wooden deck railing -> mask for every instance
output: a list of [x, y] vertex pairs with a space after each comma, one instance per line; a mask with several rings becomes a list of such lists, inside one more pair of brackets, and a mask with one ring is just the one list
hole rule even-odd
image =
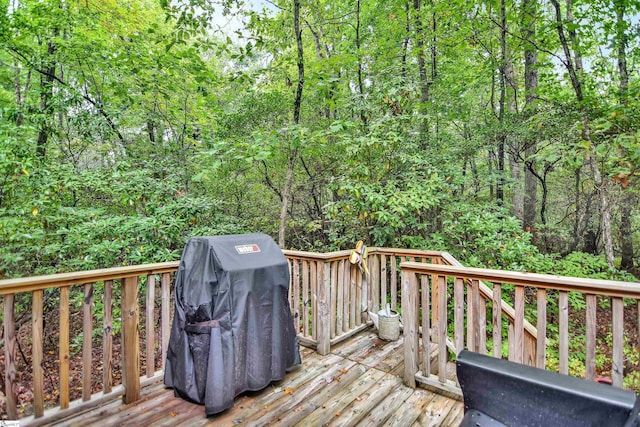
[[[9, 419], [19, 419], [16, 395], [17, 363], [17, 342], [15, 322], [17, 297], [21, 302], [20, 310], [31, 309], [31, 375], [33, 379], [33, 415], [23, 421], [37, 425], [45, 420], [50, 421], [63, 418], [84, 408], [94, 407], [122, 395], [125, 404], [139, 400], [141, 385], [158, 380], [163, 370], [156, 371], [156, 358], [160, 357], [162, 367], [166, 356], [170, 326], [170, 291], [171, 275], [177, 268], [178, 262], [162, 263], [6, 280], [0, 281], [0, 293], [3, 297], [4, 312], [5, 408]], [[48, 306], [59, 309], [58, 350], [59, 378], [59, 392], [58, 407], [45, 410], [43, 353], [45, 295], [58, 297], [58, 301]], [[70, 312], [72, 289], [74, 296], [81, 293], [82, 331], [82, 398], [70, 403]], [[101, 378], [96, 378], [92, 355], [93, 351], [93, 329], [96, 325], [94, 313], [94, 295], [98, 290], [102, 298], [102, 366]], [[121, 349], [121, 384], [114, 384], [113, 367], [120, 362], [113, 359], [114, 308], [120, 307]], [[145, 328], [144, 353], [146, 364], [145, 375], [141, 378], [139, 322], [141, 307], [144, 307]], [[92, 394], [92, 385], [96, 380], [101, 382], [101, 393]], [[139, 303], [139, 294], [143, 296], [144, 304]], [[156, 319], [161, 324], [158, 332], [156, 326]], [[159, 294], [155, 293], [159, 281]], [[155, 314], [159, 305], [159, 317]], [[30, 298], [24, 298], [25, 294], [30, 294]]]
[[[289, 296], [296, 330], [301, 343], [325, 354], [336, 344], [370, 325], [366, 311], [376, 312], [388, 304], [402, 314], [405, 329], [407, 384], [424, 383], [460, 393], [456, 385], [443, 381], [448, 353], [465, 347], [479, 351], [486, 348], [488, 330], [502, 318], [509, 331], [492, 336], [497, 355], [502, 338], [509, 341], [509, 357], [528, 363], [544, 365], [547, 326], [538, 320], [538, 329], [525, 320], [522, 296], [525, 288], [535, 288], [540, 296], [546, 287], [537, 282], [509, 282], [522, 275], [502, 276], [507, 272], [493, 272], [483, 276], [478, 269], [466, 269], [446, 252], [385, 248], [370, 248], [368, 259], [369, 275], [348, 262], [350, 251], [339, 251], [325, 254], [284, 250], [291, 273]], [[141, 385], [160, 380], [166, 356], [172, 312], [171, 283], [179, 262], [154, 264], [0, 281], [4, 310], [5, 406], [9, 419], [19, 418], [15, 389], [17, 374], [16, 308], [30, 310], [31, 367], [23, 367], [33, 378], [32, 416], [22, 419], [24, 424], [37, 425], [66, 417], [86, 407], [96, 407], [121, 395], [126, 403], [138, 399]], [[59, 311], [58, 334], [47, 338], [58, 342], [59, 399], [44, 397], [43, 338], [43, 309], [53, 307]], [[82, 349], [81, 399], [71, 402], [70, 379], [70, 318], [73, 314], [82, 318], [82, 337], [74, 346]], [[100, 392], [91, 394], [98, 367], [92, 365], [93, 335], [102, 337], [102, 372], [99, 379]], [[481, 280], [498, 283], [516, 283], [515, 309], [501, 299], [500, 286], [488, 287]], [[614, 296], [614, 320], [620, 325], [619, 297], [610, 286], [584, 292]], [[422, 352], [422, 360], [418, 360], [419, 344], [427, 350], [430, 340], [439, 344], [438, 366], [430, 367], [429, 351]], [[113, 360], [114, 328], [118, 324], [121, 328], [121, 360]], [[587, 356], [590, 364], [593, 359], [593, 321], [588, 320]], [[617, 325], [614, 335], [614, 363], [618, 364], [621, 356], [620, 331]], [[566, 279], [552, 278], [547, 287], [564, 291], [580, 291], [577, 287], [563, 288]], [[454, 334], [449, 334], [448, 302], [454, 298]], [[566, 337], [566, 309], [561, 318], [560, 335]], [[588, 296], [588, 318], [593, 318], [593, 300]], [[486, 305], [493, 307], [493, 317], [487, 324]], [[566, 357], [561, 358], [561, 370], [566, 371]], [[97, 310], [101, 310], [102, 324], [97, 324]], [[568, 348], [563, 344], [560, 353], [565, 356]], [[540, 313], [545, 308], [539, 295]]]
[[[612, 340], [610, 348], [611, 358], [611, 378], [614, 386], [623, 387], [624, 363], [623, 349], [625, 337], [623, 310], [624, 306], [623, 297], [633, 300], [640, 306], [640, 284], [472, 268], [458, 266], [403, 262], [401, 266], [402, 274], [402, 300], [405, 344], [405, 382], [414, 386], [419, 383], [460, 395], [460, 390], [456, 383], [445, 379], [445, 367], [451, 351], [454, 355], [464, 348], [481, 353], [489, 353], [496, 357], [504, 357], [503, 340], [507, 342], [509, 360], [533, 365], [545, 370], [548, 339], [552, 329], [558, 331], [553, 337], [558, 343], [559, 373], [569, 374], [569, 296], [572, 291], [585, 297], [584, 321], [586, 341], [584, 346], [586, 378], [592, 380], [596, 377], [596, 328], [605, 326], [596, 324], [597, 299], [611, 300], [611, 320]], [[552, 328], [548, 327], [547, 304], [552, 298], [558, 298], [558, 323]], [[429, 350], [434, 342], [438, 345], [438, 375], [431, 374]], [[505, 285], [512, 285], [513, 312], [506, 313], [503, 302]], [[537, 328], [531, 331], [526, 326], [527, 321], [525, 315], [527, 311], [535, 314]], [[537, 339], [530, 342], [536, 349], [527, 349], [527, 333], [534, 333]], [[525, 310], [526, 298], [535, 299], [535, 310]], [[447, 306], [453, 300], [453, 316], [447, 316]], [[493, 283], [491, 289], [481, 281]], [[487, 306], [492, 310], [487, 320]], [[453, 349], [447, 346], [447, 342], [453, 342]], [[486, 298], [489, 291], [491, 298]]]

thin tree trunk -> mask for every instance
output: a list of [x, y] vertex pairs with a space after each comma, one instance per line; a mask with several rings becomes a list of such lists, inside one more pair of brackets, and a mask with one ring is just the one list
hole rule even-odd
[[[420, 96], [421, 113], [423, 113], [429, 99], [429, 84], [426, 67], [426, 56], [424, 46], [424, 31], [421, 13], [421, 0], [414, 0], [413, 3], [414, 11], [415, 33], [416, 47], [421, 97]], [[420, 134], [424, 134], [427, 129], [427, 124], [425, 119], [420, 120]]]
[[358, 86], [360, 98], [360, 118], [364, 128], [365, 132], [368, 126], [368, 122], [366, 114], [364, 110], [364, 89], [362, 71], [362, 57], [360, 49], [361, 45], [360, 34], [360, 26], [361, 22], [360, 15], [360, 0], [356, 0], [356, 32], [355, 37], [357, 56], [357, 70]]
[[[300, 0], [294, 0], [294, 27], [297, 49], [298, 82], [294, 102], [293, 122], [297, 125], [300, 123], [300, 114], [303, 90], [304, 86], [304, 62], [302, 36], [300, 24]], [[293, 182], [293, 176], [298, 150], [297, 145], [291, 148], [282, 199], [282, 206], [280, 216], [278, 239], [278, 243], [281, 248], [284, 248], [286, 242], [285, 238], [286, 222], [289, 202], [291, 197], [291, 193]]]
[[[53, 96], [53, 85], [55, 77], [56, 68], [56, 64], [53, 57], [55, 53], [56, 49], [55, 45], [52, 39], [47, 40], [47, 65], [45, 69], [45, 73], [41, 74], [40, 83], [40, 109], [43, 116], [42, 123], [38, 131], [36, 151], [38, 157], [44, 160], [46, 153], [46, 147], [51, 129], [50, 125], [51, 105], [51, 100]], [[53, 35], [54, 37], [58, 35], [58, 30], [55, 28]]]
[[505, 0], [500, 0], [500, 10], [501, 24], [500, 33], [501, 55], [501, 62], [499, 74], [500, 95], [499, 102], [499, 122], [501, 127], [498, 142], [498, 165], [496, 189], [496, 198], [499, 204], [503, 205], [504, 199], [504, 173], [505, 151], [506, 138], [505, 123], [506, 91], [506, 76], [505, 76], [507, 64], [506, 39], [507, 32], [506, 25], [506, 4]]
[[555, 10], [556, 28], [565, 56], [563, 63], [569, 75], [576, 97], [582, 118], [581, 138], [590, 145], [587, 157], [587, 163], [589, 164], [600, 200], [601, 208], [601, 229], [606, 259], [610, 268], [614, 268], [614, 256], [611, 223], [611, 207], [608, 193], [598, 163], [597, 156], [591, 135], [588, 112], [585, 106], [582, 85], [583, 72], [582, 59], [578, 46], [577, 33], [572, 22], [572, 5], [571, 0], [567, 0], [567, 12], [568, 32], [573, 50], [573, 58], [571, 54], [571, 48], [565, 34], [565, 26], [558, 0], [550, 0]]
[[[537, 6], [537, 0], [524, 0], [522, 7], [522, 34], [524, 42], [524, 56], [525, 68], [524, 72], [525, 88], [525, 112], [533, 114], [537, 107], [537, 91], [538, 81], [537, 58], [537, 50], [532, 42], [535, 38], [536, 28]], [[533, 232], [535, 228], [537, 197], [537, 179], [535, 175], [535, 171], [537, 166], [534, 156], [537, 151], [537, 137], [532, 135], [525, 143], [524, 154], [525, 165], [524, 176], [523, 224], [523, 229], [527, 231]]]

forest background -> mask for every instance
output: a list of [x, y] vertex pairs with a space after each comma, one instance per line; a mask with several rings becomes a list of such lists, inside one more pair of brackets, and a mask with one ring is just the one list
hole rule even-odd
[[[252, 4], [231, 0], [152, 1], [74, 0], [0, 0], [0, 279], [179, 259], [188, 236], [262, 231], [276, 237], [283, 247], [319, 251], [351, 248], [360, 238], [370, 245], [447, 250], [466, 265], [628, 280], [637, 272], [640, 241], [639, 179], [640, 161], [639, 1], [631, 0], [493, 0], [277, 1]], [[229, 20], [242, 23], [235, 32], [222, 25]]]

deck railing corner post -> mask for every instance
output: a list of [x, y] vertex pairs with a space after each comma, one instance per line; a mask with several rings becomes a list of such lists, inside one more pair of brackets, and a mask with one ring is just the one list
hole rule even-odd
[[123, 396], [123, 403], [128, 404], [137, 401], [140, 397], [140, 356], [139, 333], [138, 281], [138, 276], [124, 278], [123, 282], [122, 301], [122, 323], [123, 345], [123, 370], [122, 375], [125, 392]]

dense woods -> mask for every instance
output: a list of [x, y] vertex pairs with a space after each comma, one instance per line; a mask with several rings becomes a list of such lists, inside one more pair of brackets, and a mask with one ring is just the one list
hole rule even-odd
[[639, 3], [635, 0], [405, 1], [288, 1], [258, 2], [195, 0], [181, 2], [127, 1], [2, 0], [0, 10], [0, 278], [178, 259], [188, 236], [261, 231], [278, 238], [283, 247], [310, 250], [345, 249], [361, 239], [372, 245], [448, 250], [468, 265], [631, 280], [639, 259], [640, 229], [638, 178], [640, 171]]

